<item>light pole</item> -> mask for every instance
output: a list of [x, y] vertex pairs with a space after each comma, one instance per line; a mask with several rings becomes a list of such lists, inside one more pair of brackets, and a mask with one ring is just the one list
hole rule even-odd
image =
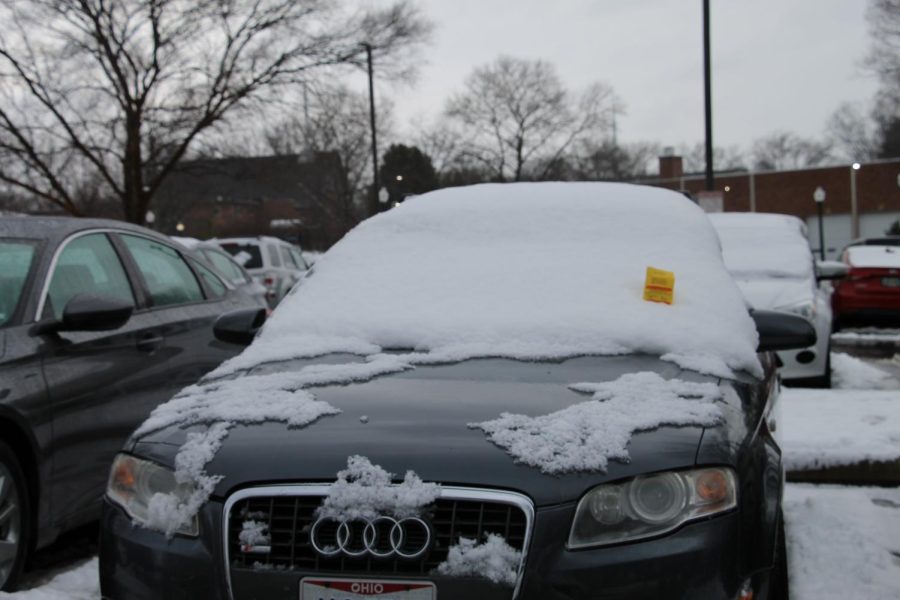
[[705, 191], [714, 191], [714, 168], [713, 163], [714, 157], [712, 135], [712, 107], [711, 76], [710, 5], [709, 0], [703, 0], [703, 24], [704, 46], [704, 88], [705, 110], [705, 153], [706, 157], [705, 174]]
[[854, 240], [860, 237], [859, 228], [859, 219], [857, 203], [856, 178], [856, 173], [861, 167], [860, 163], [855, 162], [851, 165], [850, 176], [851, 200], [851, 238]]
[[372, 46], [368, 43], [361, 43], [366, 52], [368, 75], [369, 97], [371, 136], [371, 146], [373, 166], [372, 207], [373, 212], [379, 212], [378, 192], [380, 188], [379, 184], [378, 159], [376, 129], [376, 119], [374, 93], [373, 62], [372, 61]]
[[813, 194], [813, 198], [817, 207], [820, 254], [821, 260], [825, 261], [825, 246], [823, 220], [823, 207], [826, 196], [825, 190], [820, 186], [816, 188]]

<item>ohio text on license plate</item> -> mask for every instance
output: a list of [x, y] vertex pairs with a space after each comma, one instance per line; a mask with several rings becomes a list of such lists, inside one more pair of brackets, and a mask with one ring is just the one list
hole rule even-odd
[[301, 579], [300, 586], [300, 600], [436, 600], [436, 589], [434, 583], [422, 581], [377, 580], [365, 579], [342, 579], [311, 577]]
[[886, 277], [882, 279], [882, 285], [885, 287], [895, 288], [896, 287], [900, 287], [900, 277]]

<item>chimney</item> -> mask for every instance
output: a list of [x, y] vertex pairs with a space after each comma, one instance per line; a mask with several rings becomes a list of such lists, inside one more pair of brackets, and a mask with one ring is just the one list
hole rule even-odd
[[675, 155], [673, 147], [666, 147], [663, 151], [663, 155], [659, 157], [659, 177], [664, 180], [681, 178], [683, 174], [683, 161], [681, 156]]

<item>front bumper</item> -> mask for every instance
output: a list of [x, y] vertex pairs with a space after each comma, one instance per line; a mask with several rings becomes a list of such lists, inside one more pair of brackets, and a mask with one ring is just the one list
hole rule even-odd
[[[632, 599], [659, 598], [734, 599], [749, 574], [742, 571], [740, 512], [735, 512], [690, 524], [671, 534], [651, 540], [598, 549], [567, 551], [564, 545], [574, 511], [574, 504], [538, 510], [518, 600]], [[172, 600], [204, 598], [212, 600], [230, 600], [220, 537], [222, 504], [210, 501], [201, 513], [201, 537], [197, 539], [178, 537], [168, 540], [160, 534], [134, 526], [118, 508], [105, 501], [101, 523], [100, 572], [102, 598], [111, 600], [168, 598]], [[298, 600], [300, 579], [309, 573], [234, 569], [230, 575], [235, 599]], [[461, 598], [510, 599], [511, 589], [480, 580], [432, 577], [441, 600]], [[755, 589], [763, 588], [766, 572], [754, 575]]]

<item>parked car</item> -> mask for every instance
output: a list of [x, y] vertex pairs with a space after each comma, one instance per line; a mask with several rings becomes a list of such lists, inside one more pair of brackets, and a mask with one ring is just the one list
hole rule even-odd
[[889, 246], [900, 246], [900, 235], [885, 235], [885, 236], [865, 238], [859, 238], [849, 243], [845, 248], [862, 245]]
[[791, 384], [830, 388], [831, 382], [830, 337], [832, 326], [832, 314], [829, 288], [820, 285], [819, 281], [838, 279], [846, 274], [846, 267], [835, 261], [816, 262], [808, 244], [805, 224], [798, 218], [786, 215], [759, 213], [714, 213], [709, 216], [720, 238], [725, 264], [750, 306], [756, 309], [779, 310], [795, 313], [807, 319], [817, 331], [817, 343], [811, 347], [777, 352], [782, 377]]
[[210, 240], [226, 251], [266, 288], [266, 297], [270, 308], [274, 308], [282, 299], [305, 274], [309, 268], [298, 248], [280, 239], [266, 236], [243, 238], [227, 238]]
[[130, 432], [162, 401], [239, 351], [241, 346], [214, 339], [214, 324], [221, 315], [232, 340], [240, 336], [240, 320], [244, 319], [245, 335], [252, 332], [252, 322], [266, 316], [260, 307], [232, 289], [207, 267], [181, 251], [169, 239], [143, 228], [113, 221], [69, 218], [0, 217], [0, 590], [12, 589], [30, 551], [50, 544], [60, 533], [98, 517], [110, 463]]
[[192, 238], [180, 237], [172, 237], [172, 239], [193, 252], [227, 281], [236, 288], [256, 301], [262, 306], [268, 307], [266, 295], [268, 290], [250, 275], [245, 268], [214, 242], [206, 242]]
[[892, 246], [859, 245], [847, 247], [842, 256], [849, 269], [848, 277], [836, 285], [832, 299], [834, 311], [838, 326], [883, 324], [896, 325], [900, 322], [900, 248]]
[[126, 445], [112, 467], [101, 526], [100, 575], [103, 598], [430, 599], [438, 598], [519, 599], [640, 598], [775, 598], [786, 582], [781, 504], [783, 469], [776, 433], [778, 386], [772, 349], [810, 346], [816, 333], [805, 319], [785, 313], [750, 313], [721, 260], [716, 235], [701, 209], [679, 194], [658, 188], [604, 183], [533, 183], [466, 186], [424, 194], [356, 227], [317, 262], [315, 274], [285, 300], [247, 351], [155, 411]]

